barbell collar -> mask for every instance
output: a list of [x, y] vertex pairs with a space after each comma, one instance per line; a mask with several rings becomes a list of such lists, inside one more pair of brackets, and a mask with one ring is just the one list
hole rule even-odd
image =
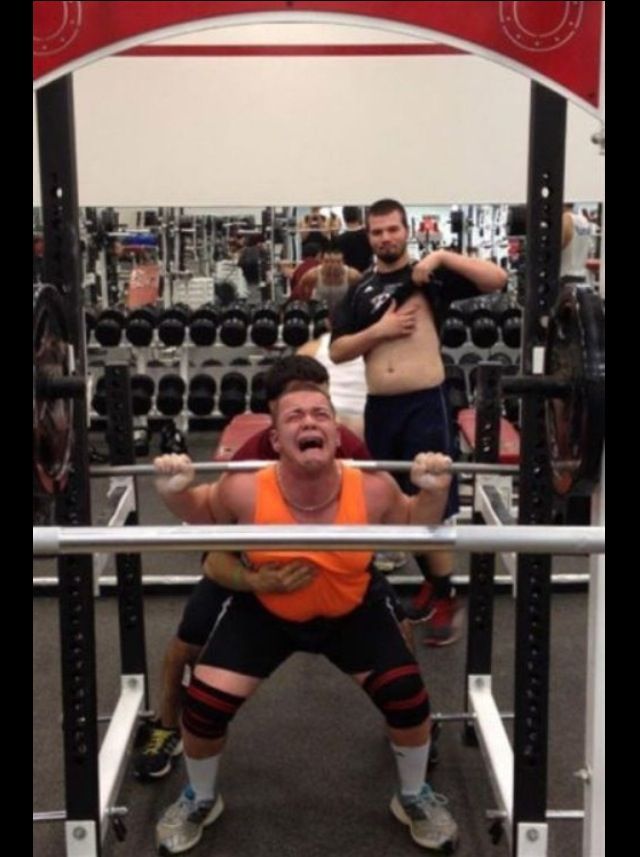
[[437, 526], [395, 525], [373, 526], [307, 525], [303, 526], [251, 525], [185, 526], [174, 527], [134, 526], [126, 527], [33, 527], [33, 556], [80, 554], [97, 552], [128, 553], [219, 550], [223, 551], [280, 549], [285, 550], [397, 550], [421, 552], [446, 548], [477, 553], [507, 552], [565, 554], [596, 554], [605, 552], [605, 527], [509, 526]]
[[502, 393], [512, 395], [539, 395], [549, 398], [562, 398], [569, 395], [575, 385], [565, 381], [561, 381], [545, 375], [532, 375], [528, 376], [517, 376], [505, 377], [501, 379]]
[[[273, 460], [243, 460], [245, 461], [194, 462], [195, 473], [215, 473], [255, 471], [274, 464]], [[89, 474], [93, 477], [139, 476], [162, 476], [152, 464], [118, 466], [100, 465], [91, 467]], [[519, 466], [493, 463], [457, 462], [450, 465], [449, 472], [459, 474], [487, 474], [514, 475], [519, 473]], [[339, 459], [344, 465], [365, 471], [411, 472], [412, 462], [400, 461], [376, 461]]]

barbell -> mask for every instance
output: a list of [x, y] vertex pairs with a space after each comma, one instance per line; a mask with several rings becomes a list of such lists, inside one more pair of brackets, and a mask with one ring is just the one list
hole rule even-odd
[[[195, 473], [217, 473], [257, 471], [275, 463], [270, 460], [244, 460], [242, 461], [224, 461], [194, 462]], [[119, 466], [97, 465], [90, 468], [90, 476], [95, 477], [146, 476], [162, 476], [166, 475], [158, 472], [152, 464], [120, 465]], [[491, 474], [512, 475], [519, 473], [519, 467], [515, 465], [469, 462], [457, 462], [451, 464], [446, 471], [454, 473]], [[411, 472], [412, 462], [402, 461], [341, 460], [342, 464], [365, 471]]]
[[605, 528], [589, 526], [511, 526], [471, 525], [467, 526], [369, 525], [234, 525], [207, 526], [43, 527], [33, 527], [33, 556], [88, 554], [95, 552], [134, 553], [169, 551], [208, 551], [261, 550], [274, 548], [290, 550], [400, 550], [414, 552], [447, 549], [483, 553], [519, 551], [529, 553], [574, 554], [605, 553]]

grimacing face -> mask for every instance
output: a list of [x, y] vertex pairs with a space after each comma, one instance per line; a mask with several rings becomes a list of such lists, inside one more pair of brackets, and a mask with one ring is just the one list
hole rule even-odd
[[307, 470], [315, 470], [335, 459], [338, 435], [334, 410], [328, 397], [321, 392], [303, 390], [283, 394], [277, 401], [274, 416], [274, 426], [271, 437], [274, 448], [279, 454], [282, 460], [287, 460], [300, 466]]

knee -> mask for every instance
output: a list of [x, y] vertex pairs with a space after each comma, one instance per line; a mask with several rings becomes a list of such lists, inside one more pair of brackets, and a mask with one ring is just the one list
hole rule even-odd
[[245, 701], [245, 697], [236, 696], [206, 684], [194, 676], [186, 690], [182, 716], [183, 725], [186, 730], [197, 737], [205, 739], [215, 739], [223, 737], [226, 733], [228, 725], [241, 705]]
[[428, 719], [430, 712], [429, 696], [420, 674], [417, 664], [406, 664], [389, 670], [371, 673], [364, 684], [364, 688], [385, 718], [388, 725], [394, 729], [407, 729], [419, 726]]

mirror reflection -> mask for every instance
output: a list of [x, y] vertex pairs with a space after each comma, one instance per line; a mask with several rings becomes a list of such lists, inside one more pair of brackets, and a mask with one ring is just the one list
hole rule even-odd
[[[299, 283], [308, 271], [316, 267], [329, 246], [343, 257], [333, 255], [334, 276], [339, 276], [338, 262], [350, 270], [341, 274], [350, 281], [372, 263], [365, 229], [366, 207], [337, 204], [258, 208], [168, 208], [142, 209], [106, 207], [81, 209], [80, 231], [85, 304], [99, 309], [115, 306], [131, 309], [156, 304], [166, 307], [183, 302], [193, 309], [209, 300], [222, 305], [241, 300], [253, 305], [266, 300], [282, 301], [290, 297], [308, 299], [311, 295], [308, 284], [300, 292]], [[444, 248], [495, 260], [510, 273], [510, 286], [516, 289], [523, 270], [525, 219], [524, 206], [497, 204], [436, 206], [423, 204], [406, 206], [411, 228], [410, 253], [416, 259], [435, 249]], [[597, 285], [600, 220], [600, 204], [592, 202], [574, 203], [574, 212], [585, 217], [591, 231], [588, 269], [592, 285]], [[40, 209], [33, 208], [33, 282], [42, 281], [43, 238]]]

